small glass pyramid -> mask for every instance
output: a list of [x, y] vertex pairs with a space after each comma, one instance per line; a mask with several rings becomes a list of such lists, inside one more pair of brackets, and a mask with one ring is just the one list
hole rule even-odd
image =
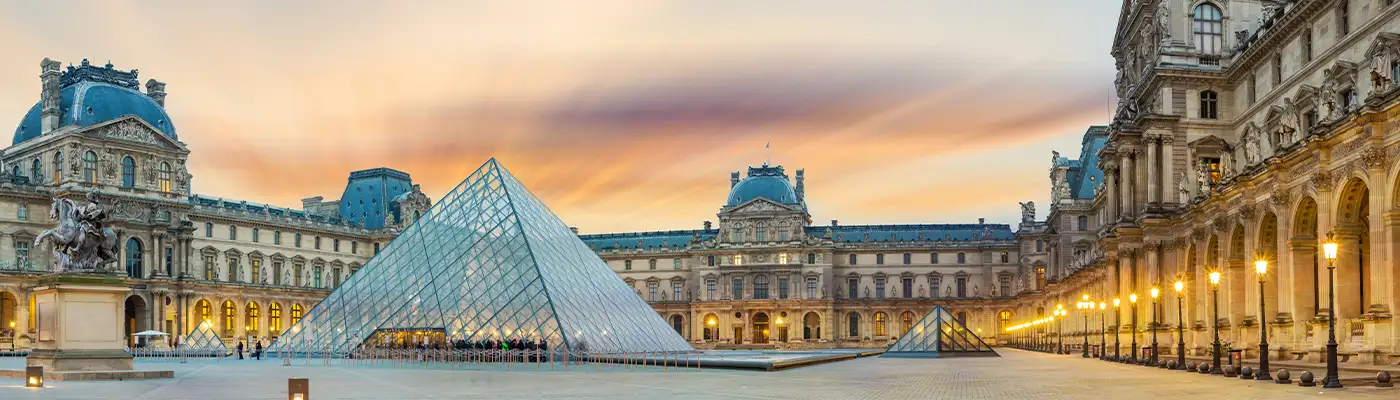
[[642, 301], [587, 245], [501, 165], [491, 158], [437, 202], [423, 215], [274, 343], [268, 351], [345, 353], [361, 346], [417, 346], [419, 342], [388, 342], [396, 335], [415, 337], [427, 332], [438, 345], [517, 340], [530, 343], [543, 343], [550, 349], [599, 352], [677, 352], [694, 350], [649, 306]]
[[222, 357], [228, 354], [229, 350], [220, 337], [216, 334], [208, 321], [206, 321], [200, 324], [183, 339], [179, 345], [179, 350], [185, 354], [191, 356], [199, 356]]
[[995, 357], [999, 356], [982, 339], [969, 330], [951, 313], [941, 307], [935, 307], [894, 343], [888, 347], [881, 357], [920, 358], [965, 357]]

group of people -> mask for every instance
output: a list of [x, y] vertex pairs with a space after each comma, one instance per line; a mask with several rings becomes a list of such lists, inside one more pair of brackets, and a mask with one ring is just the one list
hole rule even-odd
[[[255, 343], [251, 349], [250, 357], [260, 360], [264, 349], [263, 339], [255, 337], [251, 340]], [[239, 359], [244, 359], [245, 345], [243, 341], [239, 341], [236, 347], [236, 351]]]

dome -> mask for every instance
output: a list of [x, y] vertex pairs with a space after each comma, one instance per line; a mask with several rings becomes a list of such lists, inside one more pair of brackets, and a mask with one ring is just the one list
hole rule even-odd
[[[162, 106], [150, 97], [138, 91], [134, 72], [124, 72], [105, 67], [90, 66], [85, 63], [82, 67], [70, 68], [61, 78], [59, 126], [90, 126], [132, 115], [138, 117], [172, 139], [178, 139], [174, 125]], [[18, 144], [42, 135], [41, 116], [43, 103], [36, 103], [22, 119], [14, 134], [13, 144]]]
[[764, 166], [756, 168], [750, 167], [748, 176], [733, 186], [725, 206], [738, 206], [757, 198], [763, 198], [781, 204], [800, 204], [795, 190], [784, 173], [781, 166], [772, 167]]

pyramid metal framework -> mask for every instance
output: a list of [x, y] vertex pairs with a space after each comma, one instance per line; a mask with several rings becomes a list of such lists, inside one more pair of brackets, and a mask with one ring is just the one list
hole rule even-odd
[[442, 332], [451, 343], [516, 340], [546, 343], [550, 349], [603, 352], [677, 352], [694, 350], [551, 211], [493, 158], [482, 165], [315, 307], [270, 347], [269, 352], [347, 352], [365, 343], [377, 331], [425, 330]]
[[915, 324], [883, 353], [882, 357], [925, 358], [958, 357], [995, 357], [999, 355], [979, 337], [972, 332], [950, 312], [941, 307], [936, 307]]
[[208, 356], [221, 357], [229, 354], [229, 349], [215, 332], [208, 322], [200, 324], [184, 338], [179, 345], [179, 350], [189, 356], [197, 356], [201, 355]]

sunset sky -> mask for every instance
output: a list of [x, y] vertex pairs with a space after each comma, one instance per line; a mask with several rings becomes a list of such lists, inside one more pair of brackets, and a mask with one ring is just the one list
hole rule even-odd
[[791, 170], [806, 168], [807, 201], [815, 224], [948, 223], [1017, 222], [1020, 201], [1036, 200], [1042, 217], [1048, 210], [1050, 150], [1074, 157], [1086, 126], [1108, 120], [1114, 63], [1108, 53], [1121, 0], [892, 1], [395, 1], [309, 1], [165, 2], [0, 0], [0, 116], [8, 133], [40, 96], [39, 61], [46, 57], [74, 64], [86, 58], [168, 83], [167, 108], [182, 140], [189, 146], [195, 193], [296, 207], [304, 196], [340, 197], [350, 170], [385, 166], [408, 172], [434, 200], [490, 157], [496, 157], [568, 223], [587, 233], [701, 228], [701, 221], [713, 220], [729, 189], [728, 173], [770, 160]]

